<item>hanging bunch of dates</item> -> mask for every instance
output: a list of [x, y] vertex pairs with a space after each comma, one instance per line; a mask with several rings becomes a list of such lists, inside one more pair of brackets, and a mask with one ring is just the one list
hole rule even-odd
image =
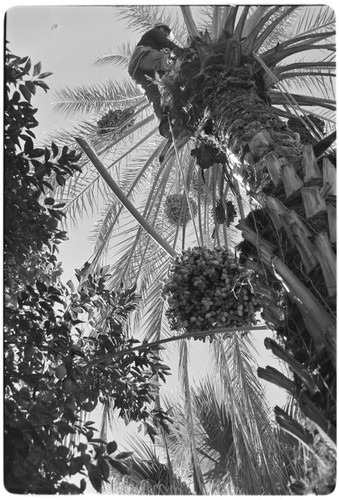
[[215, 146], [212, 142], [208, 141], [200, 141], [196, 148], [191, 150], [191, 156], [195, 158], [196, 164], [202, 169], [208, 169], [212, 167], [216, 163], [220, 163], [224, 164], [227, 160], [226, 155]]
[[242, 327], [257, 324], [256, 314], [260, 309], [260, 302], [253, 292], [250, 281], [251, 272], [243, 268], [229, 252], [223, 248], [208, 249], [204, 247], [196, 247], [184, 251], [175, 260], [169, 272], [168, 279], [163, 289], [163, 297], [167, 301], [168, 307], [166, 314], [172, 330], [185, 329], [186, 331], [211, 330], [222, 327]]
[[196, 202], [193, 198], [189, 197], [189, 201], [191, 210], [190, 210], [185, 195], [181, 194], [172, 194], [168, 195], [165, 201], [164, 212], [166, 218], [170, 224], [177, 226], [178, 222], [180, 226], [186, 225], [189, 220], [191, 220], [191, 212], [194, 218], [197, 214], [197, 206]]
[[123, 110], [121, 109], [112, 109], [110, 110], [98, 120], [97, 125], [98, 134], [114, 133], [118, 133], [120, 134], [132, 126], [134, 122], [133, 113], [133, 108], [127, 108]]
[[224, 224], [228, 226], [233, 223], [237, 215], [237, 211], [232, 201], [228, 200], [224, 204], [223, 200], [219, 199], [216, 201], [215, 210], [215, 214], [216, 222], [221, 225]]

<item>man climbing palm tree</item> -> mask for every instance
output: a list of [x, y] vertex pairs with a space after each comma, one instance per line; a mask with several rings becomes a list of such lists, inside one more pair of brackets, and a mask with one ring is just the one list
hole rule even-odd
[[171, 52], [175, 56], [180, 56], [183, 50], [168, 38], [172, 30], [166, 24], [157, 24], [155, 27], [145, 33], [139, 41], [135, 50], [132, 55], [128, 69], [130, 76], [134, 79], [137, 84], [141, 85], [145, 92], [147, 97], [152, 104], [155, 113], [160, 122], [159, 127], [160, 134], [169, 139], [170, 133], [168, 119], [161, 106], [161, 96], [157, 84], [153, 82], [157, 72], [160, 77], [169, 69], [169, 56]]

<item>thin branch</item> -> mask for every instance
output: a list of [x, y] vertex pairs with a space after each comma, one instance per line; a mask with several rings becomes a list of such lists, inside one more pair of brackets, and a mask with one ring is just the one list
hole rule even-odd
[[155, 230], [141, 215], [115, 182], [109, 173], [87, 141], [81, 138], [75, 138], [79, 145], [84, 151], [100, 174], [112, 190], [117, 197], [125, 207], [137, 221], [150, 235], [154, 239], [158, 245], [162, 247], [165, 252], [174, 258], [177, 254], [173, 249]]
[[251, 325], [247, 326], [224, 328], [218, 328], [211, 330], [207, 330], [185, 333], [181, 335], [174, 336], [163, 339], [148, 343], [144, 343], [138, 346], [134, 347], [101, 357], [90, 362], [86, 366], [87, 369], [98, 364], [127, 355], [135, 351], [144, 351], [163, 344], [184, 339], [188, 339], [196, 337], [205, 337], [210, 335], [231, 333], [240, 332], [260, 330], [268, 329], [266, 325], [262, 325], [256, 326]]

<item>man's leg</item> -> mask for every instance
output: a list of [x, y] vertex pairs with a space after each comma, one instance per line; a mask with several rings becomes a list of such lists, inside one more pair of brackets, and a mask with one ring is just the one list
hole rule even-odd
[[149, 49], [142, 57], [138, 66], [138, 69], [147, 74], [147, 73], [162, 72], [168, 70], [168, 56], [164, 53], [153, 49]]
[[169, 131], [167, 115], [163, 111], [161, 105], [161, 96], [157, 85], [153, 83], [148, 79], [144, 76], [139, 79], [138, 83], [142, 86], [145, 92], [148, 99], [152, 104], [154, 112], [157, 117], [159, 121], [159, 133], [165, 137], [169, 137], [170, 135]]
[[168, 68], [167, 55], [161, 52], [151, 49], [144, 55], [139, 64], [138, 69], [144, 73], [140, 81], [140, 83], [144, 89], [149, 100], [153, 106], [154, 112], [159, 120], [159, 133], [165, 137], [169, 137], [170, 135], [167, 116], [164, 112], [161, 106], [161, 96], [157, 85], [153, 83], [147, 78], [146, 74], [154, 74], [154, 72], [164, 72]]

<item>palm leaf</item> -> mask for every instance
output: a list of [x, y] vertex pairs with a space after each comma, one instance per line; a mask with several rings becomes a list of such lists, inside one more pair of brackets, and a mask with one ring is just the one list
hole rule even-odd
[[296, 10], [297, 6], [293, 6], [289, 7], [283, 7], [281, 13], [274, 19], [268, 25], [261, 34], [253, 40], [253, 44], [252, 49], [253, 52], [258, 52], [260, 48], [264, 43], [273, 33], [277, 26], [281, 25], [282, 21], [289, 16]]
[[199, 38], [200, 35], [192, 15], [190, 7], [186, 5], [187, 6], [181, 6], [181, 10], [183, 17], [187, 30], [188, 33], [191, 38], [192, 39]]
[[315, 45], [315, 42], [333, 36], [333, 31], [328, 34], [319, 34], [310, 35], [305, 42], [300, 42], [301, 37], [297, 37], [293, 40], [282, 42], [277, 49], [272, 49], [267, 51], [261, 55], [262, 60], [270, 67], [275, 66], [284, 59], [295, 55], [302, 52], [312, 51], [316, 49], [321, 50], [327, 50], [331, 52], [335, 51], [335, 46], [333, 43], [329, 43], [322, 45]]
[[335, 103], [333, 100], [329, 99], [324, 100], [323, 98], [313, 96], [309, 96], [300, 94], [276, 92], [271, 91], [270, 96], [272, 100], [272, 104], [276, 105], [280, 105], [286, 102], [286, 97], [291, 97], [297, 103], [301, 106], [317, 106], [325, 108], [332, 111], [335, 111]]
[[152, 28], [156, 24], [161, 22], [170, 26], [175, 25], [173, 21], [173, 14], [169, 13], [166, 13], [167, 8], [162, 8], [161, 10], [159, 6], [143, 5], [134, 5], [130, 6], [120, 6], [119, 8], [120, 12], [119, 17], [127, 22], [128, 27], [136, 30], [141, 33], [146, 31]]
[[183, 340], [180, 343], [180, 360], [179, 365], [182, 378], [182, 383], [184, 392], [185, 404], [186, 428], [189, 440], [189, 449], [190, 453], [194, 488], [196, 494], [201, 495], [205, 493], [205, 487], [199, 459], [197, 452], [192, 409], [190, 388], [188, 374], [188, 358], [187, 341]]
[[102, 66], [107, 64], [111, 64], [125, 68], [127, 68], [129, 61], [134, 49], [130, 42], [126, 42], [128, 43], [123, 44], [117, 48], [117, 54], [112, 53], [100, 56], [95, 62], [95, 66]]
[[242, 11], [239, 18], [237, 23], [236, 28], [234, 31], [233, 38], [239, 42], [243, 36], [243, 29], [245, 25], [247, 16], [248, 16], [250, 10], [250, 6], [245, 6]]
[[53, 109], [58, 113], [68, 116], [81, 112], [90, 113], [98, 113], [104, 111], [109, 106], [118, 106], [122, 103], [127, 107], [135, 103], [142, 95], [139, 89], [134, 83], [129, 80], [124, 80], [121, 82], [117, 82], [109, 80], [105, 83], [79, 86], [73, 89], [68, 87], [56, 91], [54, 98], [56, 101], [53, 105]]
[[137, 484], [146, 484], [148, 488], [153, 494], [168, 495], [188, 495], [192, 494], [188, 486], [179, 476], [174, 473], [170, 464], [166, 465], [158, 457], [155, 447], [147, 444], [137, 436], [133, 436], [126, 441], [134, 452], [131, 467], [131, 471], [129, 475], [133, 482]]
[[296, 20], [296, 21], [292, 27], [292, 34], [295, 33], [297, 34], [305, 32], [314, 32], [312, 31], [327, 29], [331, 27], [334, 28], [336, 22], [334, 9], [326, 5], [322, 5], [320, 6], [311, 6], [303, 7], [302, 14]]
[[285, 490], [286, 478], [281, 468], [281, 463], [272, 462], [273, 455], [277, 460], [277, 445], [272, 434], [268, 408], [264, 398], [263, 391], [253, 369], [253, 359], [250, 354], [246, 340], [234, 335], [225, 341], [225, 346], [221, 341], [213, 342], [216, 366], [218, 366], [226, 401], [232, 401], [232, 404], [228, 404], [227, 411], [232, 424], [234, 443], [237, 459], [240, 480], [245, 493], [258, 494], [264, 490], [272, 492], [281, 493]]
[[[82, 172], [71, 178], [65, 187], [59, 187], [56, 194], [65, 198], [64, 193], [67, 188], [67, 203], [65, 208], [72, 219], [75, 219], [79, 203], [82, 203], [82, 208], [86, 202], [91, 204], [95, 188], [101, 190], [103, 185], [101, 176], [97, 173], [87, 158], [82, 165]], [[121, 162], [127, 159], [130, 154], [134, 151], [140, 151], [140, 147], [146, 148], [153, 145], [153, 137], [155, 129], [152, 130], [147, 134], [141, 137], [140, 141], [128, 142], [133, 145], [123, 151], [125, 141], [129, 138], [142, 127], [151, 121], [154, 117], [149, 117], [132, 127], [117, 141], [113, 141], [110, 146], [105, 143], [101, 148], [101, 154], [105, 155], [106, 151], [111, 152], [113, 146], [117, 147], [116, 151], [117, 155], [114, 160], [108, 167], [109, 170], [115, 167], [117, 176], [121, 166]], [[107, 197], [107, 187], [103, 192], [103, 198]], [[98, 201], [100, 198], [96, 197]]]
[[[105, 222], [109, 221], [109, 224], [105, 224], [104, 233], [100, 228], [100, 223], [98, 226], [97, 239], [95, 249], [95, 255], [91, 265], [97, 265], [102, 256], [102, 252], [108, 243], [121, 213], [124, 207], [120, 204], [119, 208], [115, 210], [115, 216], [112, 218], [110, 214], [110, 208], [108, 205], [107, 210], [108, 216]], [[132, 178], [127, 183], [128, 188], [126, 194], [129, 198], [137, 188], [142, 189], [139, 185], [146, 177], [148, 169], [160, 152], [162, 145], [160, 145], [150, 157], [146, 159], [145, 163], [140, 170], [139, 164], [134, 170], [131, 166], [125, 179]]]
[[[245, 54], [249, 54], [253, 52], [257, 43], [257, 49], [267, 40], [272, 33], [274, 29], [278, 24], [278, 22], [287, 17], [287, 15], [291, 13], [295, 7], [288, 12], [284, 11], [280, 14], [281, 6], [276, 6], [271, 8], [271, 10], [263, 12], [264, 16], [260, 16], [261, 11], [258, 12], [255, 17], [249, 20], [251, 30], [247, 27], [246, 22], [244, 27], [245, 33], [248, 33], [248, 35], [245, 39], [242, 44], [242, 49]], [[258, 41], [260, 32], [269, 22], [269, 24], [260, 38], [260, 45]], [[274, 25], [271, 25], [271, 20], [275, 18]]]
[[259, 26], [259, 21], [263, 19], [265, 13], [269, 7], [264, 5], [262, 5], [255, 8], [254, 12], [251, 13], [248, 17], [243, 28], [242, 32], [242, 36], [248, 38], [252, 32], [256, 29], [258, 34], [260, 30], [264, 25]]
[[235, 27], [237, 13], [238, 13], [239, 6], [233, 5], [231, 6], [226, 8], [224, 12], [223, 25], [223, 33], [227, 34], [228, 35], [233, 35]]

